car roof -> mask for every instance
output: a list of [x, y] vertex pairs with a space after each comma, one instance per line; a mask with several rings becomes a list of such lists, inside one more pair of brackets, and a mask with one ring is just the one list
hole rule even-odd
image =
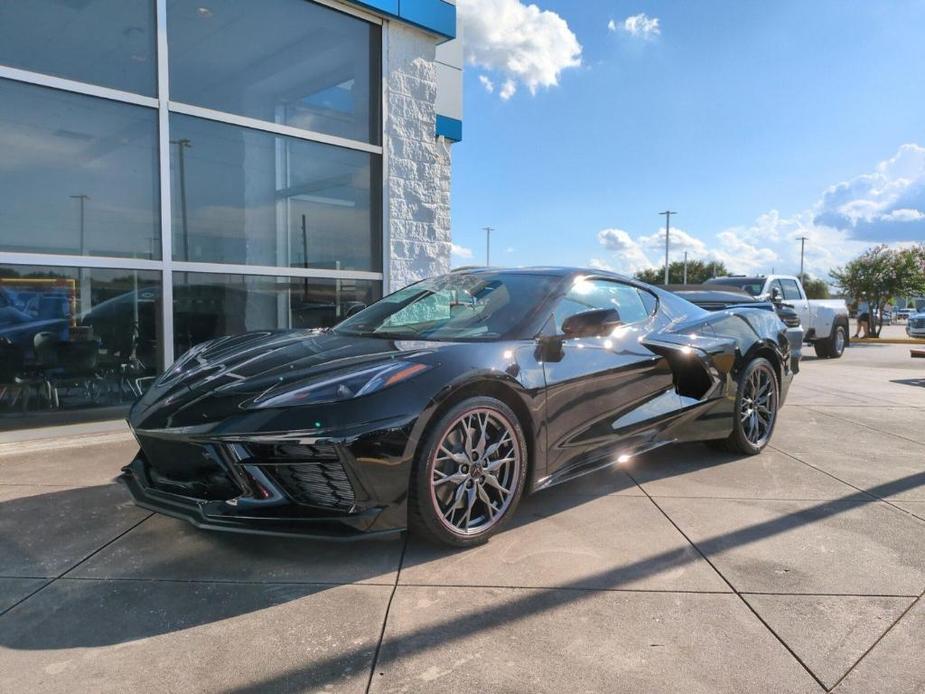
[[453, 269], [452, 273], [466, 273], [470, 274], [495, 273], [535, 275], [545, 275], [565, 278], [575, 276], [589, 275], [609, 277], [632, 283], [639, 283], [633, 278], [610, 271], [597, 269], [561, 266], [534, 266], [512, 267], [466, 266]]

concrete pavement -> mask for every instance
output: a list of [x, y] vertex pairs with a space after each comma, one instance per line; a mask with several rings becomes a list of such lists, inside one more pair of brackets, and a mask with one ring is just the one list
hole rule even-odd
[[758, 458], [738, 458], [695, 445], [666, 449], [526, 499], [509, 529], [485, 546], [464, 552], [437, 549], [413, 538], [340, 545], [211, 534], [137, 509], [111, 480], [133, 451], [132, 441], [112, 435], [96, 445], [57, 449], [33, 443], [19, 451], [0, 448], [0, 692], [43, 691], [459, 691], [922, 692], [925, 688], [925, 399], [923, 365], [902, 346], [862, 345], [835, 361], [805, 360], [770, 448]]

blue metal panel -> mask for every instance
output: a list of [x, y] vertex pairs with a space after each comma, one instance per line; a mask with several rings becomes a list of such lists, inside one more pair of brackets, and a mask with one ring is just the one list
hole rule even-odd
[[420, 27], [449, 39], [456, 38], [456, 6], [443, 0], [349, 0], [355, 4], [378, 13], [387, 15]]
[[442, 0], [400, 0], [400, 18], [451, 39], [456, 37], [456, 6]]
[[461, 120], [444, 116], [436, 115], [436, 135], [446, 137], [446, 139], [455, 142], [460, 142], [462, 139], [462, 128], [463, 124]]

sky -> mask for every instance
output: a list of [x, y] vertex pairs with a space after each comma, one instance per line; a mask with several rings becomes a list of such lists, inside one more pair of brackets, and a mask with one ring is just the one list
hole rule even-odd
[[492, 264], [513, 266], [545, 264], [593, 266], [629, 273], [664, 262], [664, 210], [672, 209], [672, 258], [721, 259], [732, 273], [798, 273], [801, 235], [806, 237], [806, 272], [828, 280], [828, 272], [876, 243], [907, 244], [925, 239], [925, 0], [697, 0], [541, 0], [535, 5], [517, 0], [458, 0], [467, 63], [464, 81], [464, 141], [453, 146], [453, 265], [485, 263], [485, 226], [492, 226]]

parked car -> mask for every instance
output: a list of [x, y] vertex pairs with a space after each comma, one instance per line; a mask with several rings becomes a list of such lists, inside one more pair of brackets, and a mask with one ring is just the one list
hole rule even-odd
[[140, 506], [189, 521], [201, 527], [262, 534], [349, 538], [365, 533], [391, 534], [409, 528], [440, 543], [464, 547], [484, 542], [510, 519], [522, 496], [676, 441], [706, 441], [743, 455], [757, 454], [768, 444], [792, 379], [790, 349], [785, 327], [773, 312], [746, 306], [710, 313], [664, 290], [605, 272], [540, 267], [516, 270], [477, 269], [457, 272], [413, 284], [356, 313], [331, 329], [261, 332], [215, 339], [192, 348], [161, 376], [132, 409], [128, 419], [141, 448], [121, 477]]
[[732, 276], [710, 279], [706, 284], [740, 288], [757, 298], [790, 304], [798, 314], [804, 331], [804, 342], [813, 345], [817, 356], [821, 358], [840, 358], [849, 344], [848, 308], [843, 300], [809, 300], [799, 279], [794, 276], [780, 275], [756, 276]]
[[906, 331], [907, 335], [912, 338], [925, 338], [925, 311], [914, 314], [907, 320]]
[[804, 332], [797, 312], [790, 304], [755, 298], [745, 291], [730, 287], [718, 287], [714, 285], [670, 285], [665, 289], [708, 311], [720, 311], [735, 307], [752, 307], [775, 312], [787, 328], [787, 334], [791, 349], [791, 364], [793, 373], [798, 373], [804, 338]]
[[898, 322], [907, 322], [909, 318], [917, 313], [916, 309], [912, 308], [905, 308], [903, 309], [898, 309], [895, 314]]

